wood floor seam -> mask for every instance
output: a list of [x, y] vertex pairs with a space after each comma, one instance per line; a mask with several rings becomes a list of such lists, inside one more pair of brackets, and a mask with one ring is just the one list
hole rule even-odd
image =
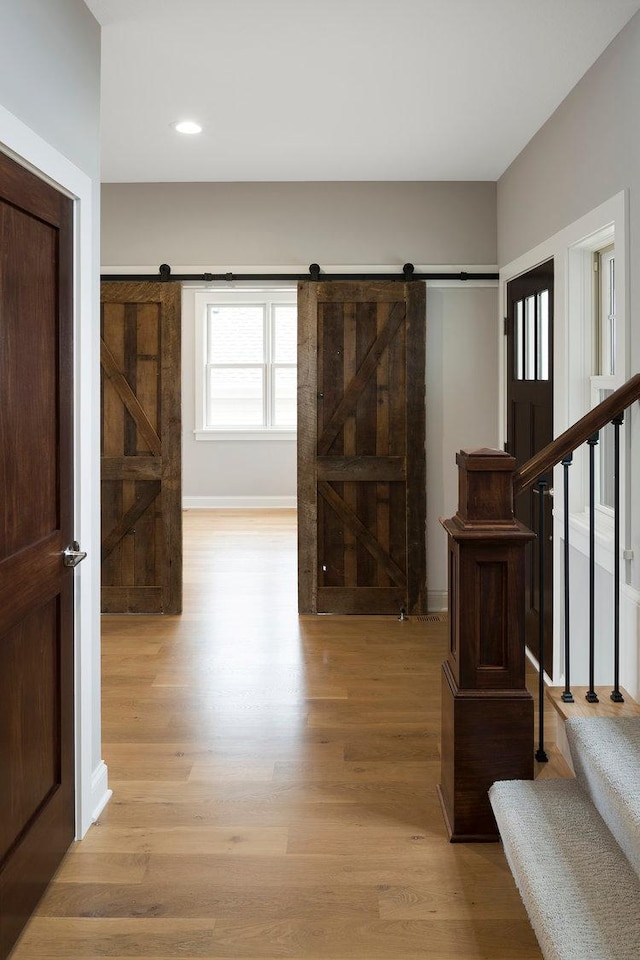
[[435, 790], [440, 776], [440, 671], [447, 645], [447, 619], [378, 617], [297, 617], [296, 515], [286, 511], [187, 511], [184, 516], [184, 615], [103, 618], [103, 748], [113, 797], [83, 841], [73, 845], [10, 960], [370, 960], [541, 960], [541, 954], [499, 845], [450, 845]]

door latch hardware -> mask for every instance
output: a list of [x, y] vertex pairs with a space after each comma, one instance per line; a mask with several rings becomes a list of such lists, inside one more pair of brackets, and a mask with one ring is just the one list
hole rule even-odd
[[64, 567], [76, 567], [80, 562], [86, 558], [87, 552], [81, 551], [78, 541], [73, 541], [62, 553]]

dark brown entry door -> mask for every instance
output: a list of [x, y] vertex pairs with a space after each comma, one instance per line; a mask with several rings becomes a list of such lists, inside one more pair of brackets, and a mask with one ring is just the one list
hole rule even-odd
[[385, 614], [422, 613], [426, 608], [425, 555], [425, 287], [423, 283], [366, 282], [304, 282], [299, 289], [298, 441], [299, 606], [301, 613]]
[[[507, 288], [508, 452], [515, 456], [518, 468], [553, 439], [553, 305], [554, 271], [552, 259], [508, 283]], [[539, 543], [537, 538], [527, 550], [525, 599], [526, 644], [539, 657]], [[549, 491], [545, 496], [545, 542], [543, 586], [545, 601], [545, 670], [551, 676], [553, 647], [552, 626], [553, 572], [552, 528], [552, 496]], [[538, 533], [539, 498], [535, 490], [527, 490], [517, 497], [515, 504], [515, 517]], [[551, 476], [546, 490], [551, 490]]]
[[181, 502], [180, 285], [173, 283], [102, 283], [101, 352], [102, 378], [102, 612], [177, 614], [182, 610], [182, 507]]
[[73, 641], [73, 570], [63, 564], [62, 552], [73, 541], [72, 409], [72, 201], [9, 159], [0, 154], [0, 958], [6, 957], [74, 836]]

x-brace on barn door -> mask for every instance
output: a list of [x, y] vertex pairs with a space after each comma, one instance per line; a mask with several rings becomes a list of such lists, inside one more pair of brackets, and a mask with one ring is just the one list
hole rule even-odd
[[102, 383], [102, 610], [111, 613], [180, 613], [182, 606], [181, 424], [180, 371], [180, 285], [171, 283], [106, 282], [102, 283], [101, 355]]
[[300, 613], [387, 614], [420, 614], [426, 610], [425, 553], [425, 285], [421, 282], [339, 282], [299, 284], [298, 443], [299, 603]]

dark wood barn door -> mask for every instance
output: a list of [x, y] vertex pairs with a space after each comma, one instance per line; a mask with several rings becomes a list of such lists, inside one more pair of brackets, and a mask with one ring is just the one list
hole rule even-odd
[[385, 614], [422, 613], [426, 609], [425, 554], [425, 287], [423, 283], [355, 282], [303, 282], [299, 287], [298, 500], [299, 548], [299, 605], [301, 613]]
[[180, 613], [182, 606], [182, 507], [181, 503], [180, 284], [103, 282], [102, 287], [101, 344], [102, 385], [102, 611], [112, 613]]
[[73, 637], [73, 570], [63, 564], [63, 552], [73, 540], [72, 407], [73, 338], [72, 317], [73, 202], [9, 159], [0, 154], [0, 957], [5, 959], [74, 836]]
[[[516, 460], [517, 467], [521, 466], [536, 453], [553, 440], [553, 309], [554, 267], [552, 259], [507, 284], [507, 355], [508, 451]], [[539, 657], [539, 591], [544, 589], [545, 603], [544, 647], [546, 672], [551, 676], [553, 659], [553, 552], [552, 545], [553, 523], [553, 507], [550, 476], [545, 499], [545, 565], [542, 587], [539, 581], [539, 544], [537, 539], [526, 549], [525, 620], [526, 644], [535, 656]], [[514, 507], [516, 517], [537, 533], [538, 529], [539, 496], [531, 489], [517, 496]]]

